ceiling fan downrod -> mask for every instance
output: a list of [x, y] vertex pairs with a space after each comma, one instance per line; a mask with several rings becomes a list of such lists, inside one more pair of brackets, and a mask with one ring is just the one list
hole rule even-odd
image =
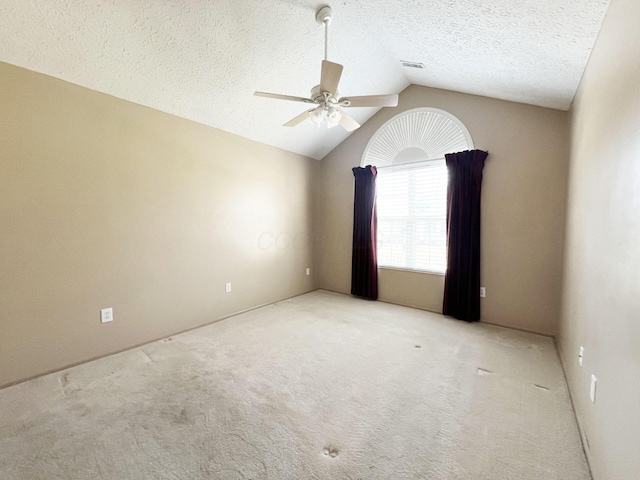
[[318, 23], [324, 25], [325, 38], [324, 49], [324, 59], [328, 61], [328, 37], [329, 25], [332, 20], [332, 11], [331, 7], [327, 6], [322, 6], [318, 11], [316, 15], [316, 19]]

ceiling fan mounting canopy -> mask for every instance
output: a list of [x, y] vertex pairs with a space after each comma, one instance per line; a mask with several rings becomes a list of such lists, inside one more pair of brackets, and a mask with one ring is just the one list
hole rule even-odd
[[326, 22], [330, 24], [333, 18], [332, 10], [330, 6], [323, 6], [318, 10], [316, 15], [316, 19], [319, 24], [323, 24]]
[[328, 27], [333, 18], [331, 7], [323, 6], [316, 12], [316, 21], [325, 26], [325, 58], [322, 63], [320, 84], [312, 88], [310, 98], [297, 97], [256, 91], [253, 95], [269, 98], [293, 101], [317, 105], [316, 107], [306, 111], [284, 124], [284, 126], [294, 127], [308, 119], [318, 126], [326, 120], [329, 129], [339, 124], [348, 131], [356, 130], [360, 125], [344, 111], [341, 107], [383, 107], [398, 106], [398, 94], [362, 96], [340, 98], [338, 92], [338, 86], [343, 69], [342, 65], [328, 61], [327, 57], [328, 43]]

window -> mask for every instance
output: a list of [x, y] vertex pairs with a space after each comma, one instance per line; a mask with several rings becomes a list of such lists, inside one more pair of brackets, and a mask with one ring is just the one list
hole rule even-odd
[[446, 267], [446, 213], [447, 171], [444, 159], [413, 164], [379, 168], [377, 177], [378, 251], [378, 264], [382, 267], [404, 268], [444, 274]]
[[385, 123], [372, 137], [364, 151], [361, 166], [372, 165], [377, 166], [378, 264], [382, 267], [407, 269], [444, 274], [446, 267], [446, 200], [448, 176], [444, 158], [446, 154], [472, 149], [473, 143], [466, 127], [455, 117], [447, 112], [431, 108], [419, 108], [403, 112]]

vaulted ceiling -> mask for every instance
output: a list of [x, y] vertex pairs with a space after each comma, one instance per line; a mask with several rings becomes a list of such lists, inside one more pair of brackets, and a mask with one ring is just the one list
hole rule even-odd
[[[566, 110], [571, 104], [609, 4], [609, 0], [269, 0], [1, 0], [0, 5], [0, 60], [310, 157], [322, 158], [349, 135], [340, 128], [318, 128], [307, 122], [292, 129], [281, 125], [304, 110], [307, 105], [255, 97], [251, 93], [258, 90], [308, 97], [311, 88], [318, 83], [324, 51], [324, 30], [315, 20], [316, 9], [328, 3], [335, 13], [329, 36], [329, 60], [345, 65], [339, 91], [346, 95], [398, 93], [411, 83]], [[378, 110], [370, 108], [353, 108], [348, 112], [362, 124]], [[424, 70], [402, 67], [401, 60], [424, 63]]]

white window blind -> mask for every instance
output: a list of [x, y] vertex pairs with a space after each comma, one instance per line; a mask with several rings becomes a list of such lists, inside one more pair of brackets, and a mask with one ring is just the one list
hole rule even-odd
[[401, 268], [440, 273], [444, 273], [446, 268], [446, 201], [448, 177], [445, 161], [441, 159], [417, 164], [380, 168], [377, 177], [377, 204], [378, 224], [377, 237], [379, 266]]

